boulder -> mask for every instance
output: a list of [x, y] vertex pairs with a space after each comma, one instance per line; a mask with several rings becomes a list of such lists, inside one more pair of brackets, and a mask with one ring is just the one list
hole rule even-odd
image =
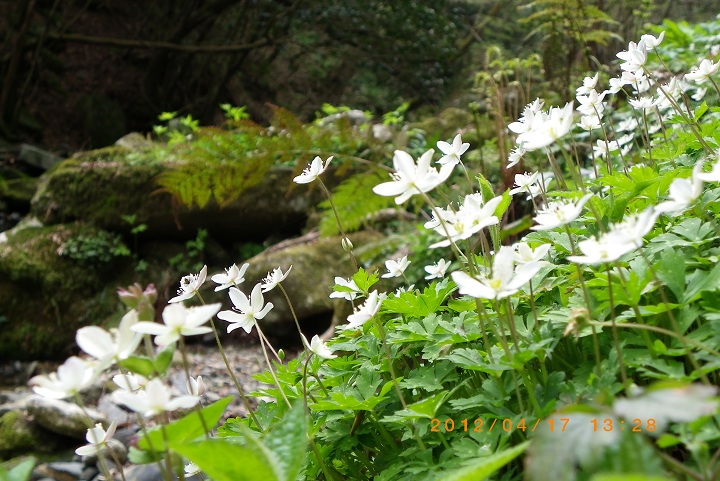
[[32, 201], [32, 212], [46, 224], [64, 223], [79, 220], [113, 232], [129, 233], [132, 227], [123, 217], [134, 216], [135, 225], [145, 224], [147, 228], [143, 235], [147, 238], [186, 239], [194, 237], [199, 228], [207, 229], [213, 238], [232, 241], [263, 240], [270, 236], [285, 237], [299, 233], [307, 217], [307, 212], [323, 198], [321, 190], [293, 187], [294, 168], [286, 167], [273, 167], [260, 179], [260, 183], [244, 190], [238, 199], [222, 208], [212, 200], [202, 208], [182, 206], [168, 194], [161, 191], [156, 181], [158, 175], [172, 168], [172, 161], [163, 158], [171, 155], [158, 149], [141, 152], [128, 150], [117, 146], [80, 154], [64, 161], [42, 177], [36, 194]]
[[25, 415], [20, 411], [8, 411], [0, 417], [0, 460], [7, 459], [29, 452], [51, 452], [63, 446], [68, 444], [68, 439], [49, 432], [43, 429], [36, 423]]
[[[335, 276], [350, 277], [355, 271], [347, 252], [342, 249], [340, 237], [321, 238], [315, 233], [299, 238], [283, 242], [248, 260], [249, 266], [245, 274], [245, 282], [238, 287], [248, 296], [256, 283], [260, 282], [274, 269], [280, 267], [284, 273], [292, 265], [292, 269], [282, 284], [287, 293], [302, 327], [312, 333], [320, 333], [330, 325], [335, 305], [329, 295], [332, 291]], [[280, 288], [277, 287], [264, 295], [266, 302], [272, 302], [274, 307], [261, 322], [266, 334], [274, 336], [296, 336], [296, 329], [290, 308]], [[383, 242], [384, 237], [381, 233], [367, 231], [351, 234], [350, 238], [361, 261], [363, 249]], [[226, 324], [223, 320], [219, 322], [223, 331]]]
[[88, 408], [84, 409], [77, 405], [63, 400], [51, 399], [36, 395], [32, 395], [27, 401], [26, 406], [28, 412], [38, 424], [49, 431], [84, 441], [89, 426], [94, 426], [97, 422], [107, 426], [108, 422], [104, 415], [93, 409]]

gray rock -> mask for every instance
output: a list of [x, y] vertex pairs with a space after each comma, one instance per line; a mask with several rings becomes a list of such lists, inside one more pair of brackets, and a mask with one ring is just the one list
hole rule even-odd
[[61, 159], [50, 152], [44, 150], [34, 146], [26, 144], [22, 144], [20, 148], [20, 152], [18, 155], [18, 159], [28, 164], [43, 170], [48, 170], [60, 161]]
[[94, 479], [99, 473], [99, 472], [98, 468], [93, 465], [94, 466], [86, 466], [83, 470], [80, 479], [84, 481], [90, 481]]
[[52, 462], [37, 467], [35, 471], [41, 472], [45, 475], [57, 481], [76, 481], [82, 479], [82, 474], [85, 467], [81, 462]]
[[126, 425], [134, 419], [129, 412], [121, 408], [112, 400], [112, 396], [109, 394], [104, 394], [99, 400], [96, 409], [110, 420], [116, 421], [118, 426], [122, 426]]
[[67, 440], [46, 431], [20, 411], [8, 411], [0, 417], [0, 460], [6, 459], [26, 453], [31, 451], [35, 452], [39, 451], [46, 452], [52, 451], [66, 444]]
[[160, 470], [156, 463], [140, 465], [133, 465], [125, 469], [125, 477], [126, 481], [165, 481]]
[[[93, 409], [82, 409], [78, 406], [65, 401], [44, 398], [40, 396], [34, 395], [28, 399], [27, 406], [28, 411], [39, 425], [52, 432], [79, 439], [85, 440], [87, 429], [97, 423], [101, 423], [107, 427], [108, 421], [103, 414]], [[89, 415], [91, 419], [87, 419]]]

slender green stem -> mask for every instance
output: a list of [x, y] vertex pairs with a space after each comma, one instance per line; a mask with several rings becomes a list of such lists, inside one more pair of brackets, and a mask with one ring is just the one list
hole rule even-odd
[[267, 352], [267, 348], [266, 345], [267, 339], [261, 330], [258, 323], [255, 323], [255, 327], [257, 328], [259, 334], [261, 347], [268, 369], [282, 397], [288, 406], [291, 407], [291, 404], [284, 392], [283, 388], [278, 379]]
[[626, 389], [629, 387], [627, 374], [621, 348], [620, 345], [618, 333], [615, 320], [615, 314], [614, 309], [615, 309], [613, 292], [612, 288], [611, 273], [609, 264], [606, 264], [606, 270], [608, 278], [608, 297], [610, 305], [610, 313], [613, 337], [613, 342], [617, 353], [622, 381]]
[[[292, 303], [287, 292], [281, 283], [279, 283], [278, 286], [283, 294], [289, 307], [299, 335], [302, 337], [303, 335], [300, 324]], [[303, 342], [303, 347], [306, 353], [310, 354], [307, 346]]]
[[[338, 213], [330, 192], [320, 178], [317, 178], [318, 182], [326, 195], [333, 211], [339, 231], [343, 239], [348, 239], [343, 229], [339, 214]], [[354, 254], [353, 249], [347, 249], [347, 251], [353, 264], [356, 271], [360, 268], [357, 260]]]
[[[188, 387], [192, 386], [191, 385], [191, 378], [189, 368], [189, 366], [184, 338], [181, 336], [179, 340], [182, 361]], [[194, 407], [200, 419], [205, 435], [206, 439], [210, 439], [210, 431], [202, 413], [202, 409], [199, 402]], [[189, 395], [193, 393], [188, 392]]]

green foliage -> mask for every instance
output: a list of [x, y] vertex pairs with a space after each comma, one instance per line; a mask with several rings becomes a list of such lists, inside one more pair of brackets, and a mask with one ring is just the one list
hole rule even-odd
[[33, 457], [29, 457], [17, 462], [0, 464], [0, 481], [29, 481], [34, 467], [37, 460]]
[[130, 255], [130, 251], [124, 243], [119, 235], [104, 231], [97, 231], [97, 233], [90, 235], [79, 234], [64, 241], [57, 251], [58, 255], [72, 259], [84, 265], [91, 266], [99, 264], [106, 264], [112, 261], [118, 257], [122, 257]]
[[207, 229], [199, 229], [195, 239], [190, 240], [185, 243], [185, 252], [177, 254], [169, 260], [169, 264], [175, 271], [182, 272], [198, 272], [203, 266], [203, 259], [206, 246], [206, 241], [209, 235]]

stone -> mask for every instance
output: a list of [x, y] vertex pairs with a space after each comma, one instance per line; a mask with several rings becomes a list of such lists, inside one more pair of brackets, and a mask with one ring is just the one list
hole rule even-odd
[[43, 464], [36, 467], [35, 472], [53, 479], [57, 481], [76, 481], [83, 479], [82, 476], [85, 466], [80, 462], [50, 462], [52, 463]]
[[43, 429], [35, 422], [29, 418], [21, 411], [8, 411], [0, 417], [0, 460], [7, 459], [30, 452], [51, 452], [63, 446], [68, 444], [68, 439], [58, 436]]
[[62, 160], [62, 159], [49, 152], [35, 146], [27, 144], [22, 144], [17, 159], [23, 162], [44, 171], [48, 170]]
[[165, 481], [160, 470], [156, 463], [151, 464], [137, 465], [132, 465], [125, 469], [125, 477], [126, 481]]
[[[87, 408], [83, 409], [76, 405], [63, 400], [49, 399], [34, 394], [27, 400], [27, 409], [37, 423], [49, 431], [85, 441], [87, 429], [97, 423], [102, 423], [106, 428], [109, 424], [105, 416], [93, 409]], [[88, 422], [88, 415], [91, 422]]]
[[[248, 260], [249, 266], [245, 274], [245, 282], [239, 287], [248, 296], [254, 285], [279, 266], [284, 273], [292, 264], [292, 270], [282, 284], [288, 295], [302, 327], [316, 333], [325, 330], [330, 324], [334, 308], [333, 299], [329, 298], [334, 282], [334, 276], [350, 277], [355, 271], [347, 253], [342, 249], [340, 237], [321, 238], [315, 234], [281, 243]], [[272, 302], [274, 307], [261, 322], [267, 335], [297, 337], [297, 331], [288, 303], [279, 287], [277, 287], [264, 295], [266, 302]], [[361, 252], [364, 247], [381, 242], [384, 237], [380, 233], [360, 232], [349, 236], [357, 252]], [[225, 330], [227, 325], [224, 321], [219, 321], [220, 330]]]

